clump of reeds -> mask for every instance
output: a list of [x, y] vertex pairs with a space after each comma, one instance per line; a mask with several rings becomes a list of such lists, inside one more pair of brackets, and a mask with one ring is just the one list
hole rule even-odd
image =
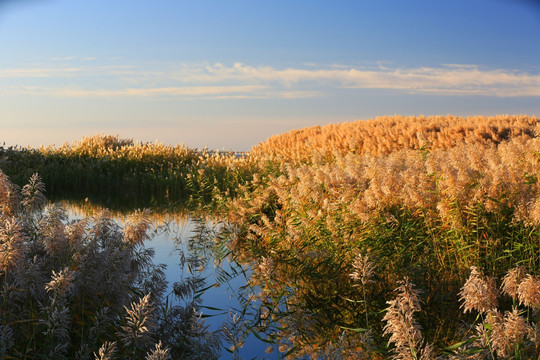
[[[250, 156], [238, 156], [233, 152], [192, 149], [184, 145], [171, 146], [158, 143], [139, 142], [110, 135], [94, 135], [58, 147], [52, 146], [36, 148], [0, 147], [0, 163], [4, 172], [10, 176], [16, 183], [22, 184], [32, 173], [39, 173], [47, 185], [49, 194], [58, 198], [64, 197], [83, 199], [87, 197], [104, 202], [108, 199], [113, 199], [113, 203], [126, 203], [130, 206], [135, 207], [147, 204], [166, 206], [170, 204], [198, 207], [211, 203], [216, 207], [222, 207], [227, 198], [234, 196], [239, 185], [250, 180], [256, 168]], [[0, 191], [11, 191], [8, 189], [0, 189]]]
[[365, 120], [305, 128], [274, 136], [253, 148], [251, 153], [260, 158], [291, 162], [296, 164], [331, 159], [350, 153], [359, 154], [382, 155], [404, 149], [423, 150], [449, 148], [461, 143], [465, 143], [477, 146], [483, 146], [487, 144], [496, 144], [513, 139], [525, 140], [536, 137], [539, 123], [537, 117], [500, 115], [491, 117], [474, 116], [466, 118], [451, 116], [407, 117], [398, 115], [375, 118], [371, 120]]
[[472, 311], [474, 310], [480, 313], [484, 313], [497, 308], [497, 298], [499, 294], [495, 284], [495, 279], [486, 277], [480, 272], [478, 268], [473, 266], [471, 269], [471, 273], [463, 287], [459, 295], [463, 302], [464, 312]]
[[150, 225], [147, 211], [137, 212], [130, 216], [124, 229], [115, 223], [106, 210], [84, 219], [69, 221], [64, 208], [57, 204], [45, 206], [44, 187], [37, 175], [32, 176], [30, 182], [19, 191], [0, 170], [0, 358], [91, 359], [129, 359], [215, 358], [219, 352], [219, 336], [201, 325], [197, 303], [188, 300], [184, 305], [173, 305], [163, 294], [166, 284], [163, 267], [152, 263], [153, 250], [144, 247]]
[[497, 297], [497, 292], [494, 279], [485, 277], [477, 268], [471, 268], [471, 273], [460, 293], [460, 298], [463, 303], [464, 311], [475, 311], [479, 313], [480, 323], [471, 325], [473, 336], [460, 344], [460, 350], [457, 354], [476, 354], [476, 358], [521, 359], [530, 359], [535, 358], [540, 354], [539, 319], [540, 299], [538, 295], [540, 290], [540, 279], [526, 273], [521, 265], [508, 271], [503, 280], [501, 286], [503, 293], [511, 297], [514, 303], [512, 309], [503, 313], [498, 310]]
[[[259, 162], [261, 171], [240, 190], [241, 196], [230, 202], [229, 219], [239, 226], [231, 245], [246, 258], [257, 263], [255, 284], [264, 288], [265, 299], [278, 298], [295, 309], [303, 307], [318, 308], [313, 318], [326, 326], [325, 335], [335, 341], [341, 334], [336, 324], [354, 328], [369, 323], [362, 319], [364, 314], [377, 314], [358, 305], [358, 280], [351, 285], [349, 274], [360, 280], [361, 270], [350, 271], [352, 262], [360, 269], [362, 260], [354, 258], [356, 253], [368, 253], [377, 260], [379, 277], [372, 290], [370, 306], [384, 306], [383, 296], [395, 286], [395, 279], [405, 276], [431, 294], [425, 306], [434, 309], [449, 308], [447, 312], [431, 317], [420, 317], [421, 323], [434, 326], [425, 330], [425, 337], [437, 345], [458, 339], [460, 305], [450, 299], [458, 294], [471, 266], [491, 274], [501, 274], [518, 262], [536, 273], [540, 262], [540, 244], [536, 230], [540, 220], [540, 183], [536, 174], [540, 173], [538, 118], [525, 116], [404, 118], [396, 116], [369, 121], [306, 129], [274, 137], [253, 149], [252, 154]], [[484, 291], [475, 304], [483, 312], [493, 310], [498, 291], [490, 280], [478, 271], [478, 276], [470, 280], [470, 288]], [[476, 311], [471, 289], [471, 302], [463, 305], [468, 314]], [[265, 282], [269, 263], [273, 263], [271, 280]], [[371, 327], [377, 327], [375, 319], [368, 319]], [[306, 345], [297, 341], [298, 349]]]
[[363, 295], [364, 310], [365, 312], [366, 326], [369, 330], [369, 319], [368, 304], [367, 291], [366, 287], [368, 283], [375, 282], [372, 280], [375, 267], [367, 255], [357, 254], [352, 264], [354, 271], [348, 275], [355, 282], [361, 284]]
[[404, 279], [396, 290], [398, 292], [396, 299], [388, 301], [389, 306], [383, 319], [386, 323], [383, 334], [389, 335], [389, 344], [393, 344], [393, 359], [421, 359], [423, 360], [434, 359], [434, 352], [432, 344], [425, 344], [421, 331], [421, 328], [413, 314], [421, 311], [421, 302], [418, 290], [414, 288], [407, 278]]
[[[536, 358], [540, 354], [539, 319], [538, 292], [540, 281], [535, 277], [525, 273], [523, 267], [519, 266], [509, 271], [503, 280], [501, 287], [504, 293], [510, 296], [515, 301], [512, 309], [503, 313], [499, 311], [497, 301], [498, 293], [494, 278], [487, 277], [476, 267], [471, 267], [471, 274], [463, 286], [459, 295], [465, 312], [478, 312], [477, 322], [470, 324], [466, 337], [456, 344], [445, 348], [443, 355], [437, 355], [433, 345], [425, 344], [420, 327], [413, 314], [422, 311], [419, 293], [406, 278], [396, 290], [398, 294], [395, 300], [388, 301], [389, 306], [383, 319], [386, 323], [383, 333], [389, 336], [389, 344], [395, 345], [392, 349], [394, 359], [526, 359]], [[532, 300], [520, 301], [520, 297]]]

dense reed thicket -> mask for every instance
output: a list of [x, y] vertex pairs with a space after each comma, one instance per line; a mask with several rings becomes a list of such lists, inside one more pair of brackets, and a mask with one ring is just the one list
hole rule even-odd
[[[345, 329], [370, 329], [373, 342], [380, 345], [386, 342], [382, 310], [405, 276], [423, 291], [424, 311], [418, 313], [418, 323], [424, 330], [423, 337], [435, 345], [429, 353], [441, 355], [441, 349], [463, 338], [467, 331], [456, 319], [468, 324], [474, 320], [461, 312], [458, 293], [472, 266], [483, 269], [491, 276], [502, 277], [518, 264], [535, 277], [540, 273], [540, 185], [537, 177], [540, 172], [540, 141], [537, 137], [538, 118], [501, 116], [492, 118], [385, 118], [363, 123], [337, 125], [294, 132], [273, 138], [253, 150], [259, 161], [274, 162], [273, 170], [256, 177], [230, 207], [229, 218], [241, 228], [232, 244], [247, 260], [256, 262], [253, 283], [263, 290], [260, 295], [261, 309], [275, 309], [280, 319], [279, 339], [285, 348], [299, 354], [328, 353], [339, 339], [353, 352], [363, 343], [365, 333]], [[350, 279], [358, 255], [370, 258], [377, 268], [369, 286], [360, 286]], [[501, 305], [503, 313], [511, 305], [508, 300]], [[322, 331], [316, 333], [312, 331], [314, 323]], [[537, 327], [538, 312], [532, 318]], [[419, 351], [415, 356], [398, 358], [420, 358]], [[344, 328], [347, 341], [343, 340]]]
[[[93, 217], [69, 221], [63, 207], [57, 204], [45, 207], [44, 186], [35, 174], [21, 190], [0, 171], [0, 359], [141, 359], [158, 360], [187, 358], [200, 359], [215, 359], [220, 351], [220, 336], [207, 330], [198, 312], [200, 301], [196, 294], [204, 284], [200, 279], [189, 278], [183, 283], [175, 283], [173, 293], [165, 294], [166, 282], [162, 266], [152, 263], [153, 250], [144, 247], [150, 225], [147, 211], [136, 212], [129, 216], [123, 231], [112, 219], [107, 211], [96, 213]], [[184, 299], [173, 303], [173, 298]]]
[[405, 117], [397, 116], [380, 117], [370, 120], [311, 127], [273, 136], [252, 149], [253, 156], [291, 162], [310, 162], [316, 159], [326, 159], [349, 154], [363, 154], [380, 155], [403, 149], [419, 149], [428, 145], [431, 149], [449, 148], [459, 144], [476, 144], [480, 146], [488, 144], [497, 144], [512, 139], [529, 139], [538, 135], [538, 118], [526, 116], [511, 116], [505, 115], [490, 117], [477, 116], [464, 118], [451, 116], [413, 117]]
[[157, 206], [169, 203], [182, 204], [208, 202], [218, 193], [227, 196], [237, 188], [239, 183], [243, 183], [251, 178], [253, 171], [249, 157], [238, 157], [233, 153], [191, 149], [183, 145], [169, 146], [157, 143], [143, 143], [108, 135], [95, 135], [58, 147], [23, 148], [19, 147], [0, 147], [0, 168], [17, 184], [22, 185], [34, 173], [39, 173], [47, 187], [48, 194], [52, 197], [69, 197], [81, 199], [89, 197], [110, 207], [123, 203], [131, 207], [151, 204]]
[[[136, 196], [174, 200], [186, 197], [215, 203], [234, 227], [227, 244], [237, 260], [251, 265], [253, 271], [248, 286], [242, 288], [245, 308], [234, 324], [246, 324], [252, 332], [288, 357], [307, 356], [326, 359], [381, 358], [407, 359], [460, 358], [483, 359], [533, 359], [540, 354], [540, 270], [540, 121], [537, 117], [519, 116], [473, 117], [394, 117], [311, 128], [276, 136], [255, 147], [247, 157], [224, 156], [190, 150], [183, 147], [137, 144], [117, 137], [97, 136], [57, 149], [3, 149], [0, 166], [14, 172], [44, 170], [55, 188], [69, 188], [70, 175], [80, 187]], [[85, 185], [86, 176], [96, 181]]]

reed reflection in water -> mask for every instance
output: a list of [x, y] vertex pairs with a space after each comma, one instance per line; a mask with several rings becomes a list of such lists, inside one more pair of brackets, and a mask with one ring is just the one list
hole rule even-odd
[[[219, 337], [222, 345], [221, 359], [255, 358], [260, 359], [268, 358], [265, 352], [269, 346], [254, 335], [250, 324], [253, 324], [252, 315], [257, 304], [248, 294], [259, 290], [247, 286], [251, 273], [249, 266], [240, 264], [232, 259], [230, 251], [227, 246], [229, 231], [226, 224], [214, 218], [198, 216], [181, 212], [151, 213], [152, 227], [148, 234], [150, 239], [145, 246], [154, 250], [153, 263], [166, 265], [164, 272], [169, 285], [165, 294], [170, 305], [185, 305], [193, 300], [197, 305], [197, 309], [206, 326]], [[71, 219], [80, 219], [104, 210], [100, 207], [83, 202], [63, 202]], [[129, 214], [116, 210], [112, 214], [116, 223], [123, 227]]]

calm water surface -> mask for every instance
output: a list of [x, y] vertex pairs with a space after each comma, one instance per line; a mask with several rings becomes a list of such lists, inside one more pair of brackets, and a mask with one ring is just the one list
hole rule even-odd
[[[227, 322], [231, 322], [231, 316], [241, 314], [245, 306], [241, 299], [250, 271], [249, 267], [240, 265], [223, 254], [225, 249], [217, 247], [214, 235], [222, 224], [207, 219], [203, 220], [188, 215], [168, 214], [153, 215], [152, 222], [153, 226], [148, 234], [150, 239], [145, 242], [145, 247], [155, 249], [154, 264], [166, 264], [165, 274], [169, 285], [167, 294], [171, 294], [170, 299], [179, 302], [172, 294], [174, 283], [183, 281], [194, 276], [204, 279], [204, 290], [201, 295], [202, 303], [201, 312], [210, 330], [217, 331]], [[225, 349], [231, 346], [224, 341], [221, 359], [237, 358], [248, 359], [274, 359], [281, 358], [277, 351], [268, 356], [265, 352], [269, 345], [256, 338], [245, 329], [248, 334], [243, 340], [244, 344], [234, 355]], [[89, 211], [74, 204], [65, 203], [71, 219], [79, 219], [85, 217]], [[112, 215], [118, 224], [122, 227], [124, 219], [127, 215], [117, 213]]]

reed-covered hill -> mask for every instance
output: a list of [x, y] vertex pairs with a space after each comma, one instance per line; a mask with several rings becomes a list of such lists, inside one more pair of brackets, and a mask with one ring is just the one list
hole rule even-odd
[[[538, 355], [538, 312], [534, 316], [514, 300], [515, 310], [509, 297], [499, 295], [499, 284], [479, 271], [500, 279], [517, 266], [530, 274], [535, 288], [540, 288], [540, 188], [540, 158], [539, 119], [525, 116], [408, 118], [396, 116], [372, 120], [303, 129], [276, 136], [254, 148], [251, 154], [262, 164], [267, 164], [229, 208], [230, 219], [242, 228], [233, 244], [246, 258], [257, 262], [252, 281], [263, 289], [262, 301], [266, 306], [283, 308], [281, 339], [287, 339], [297, 351], [326, 353], [333, 351], [325, 339], [347, 342], [349, 352], [338, 350], [339, 354], [358, 354], [358, 348], [369, 349], [366, 328], [379, 345], [387, 341], [383, 335], [391, 336], [395, 358], [420, 358], [421, 328], [423, 337], [437, 346], [424, 349], [429, 359], [457, 350], [442, 352], [445, 346], [467, 339], [459, 350], [462, 356], [479, 351], [479, 358], [527, 358]], [[415, 312], [420, 322], [404, 326], [418, 337], [406, 339], [407, 333], [392, 333], [401, 323], [392, 323], [392, 306], [410, 306], [408, 316]], [[496, 317], [499, 331], [510, 331], [509, 318], [534, 331], [502, 346], [493, 330]], [[460, 312], [460, 306], [467, 308], [468, 295], [482, 304], [472, 312], [481, 313], [477, 320]], [[316, 336], [298, 317], [322, 324], [325, 330]], [[411, 295], [410, 282], [421, 288], [423, 296]], [[396, 286], [403, 290], [397, 301], [392, 300]], [[461, 288], [470, 274], [472, 278], [469, 289]], [[535, 301], [540, 307], [540, 292], [533, 290]], [[362, 358], [385, 352], [380, 347]], [[387, 301], [392, 301], [385, 317], [382, 312]], [[484, 336], [483, 345], [475, 341]]]
[[253, 148], [252, 153], [257, 156], [274, 158], [278, 160], [299, 161], [311, 161], [313, 157], [326, 156], [337, 153], [343, 155], [352, 153], [378, 155], [387, 154], [400, 149], [419, 149], [428, 146], [432, 149], [450, 148], [462, 143], [483, 145], [496, 144], [514, 139], [523, 140], [534, 138], [540, 134], [540, 121], [537, 117], [521, 115], [517, 116], [503, 115], [491, 117], [476, 116], [463, 118], [453, 116], [407, 117], [397, 116], [381, 117], [371, 120], [350, 122], [305, 128], [274, 136]]

